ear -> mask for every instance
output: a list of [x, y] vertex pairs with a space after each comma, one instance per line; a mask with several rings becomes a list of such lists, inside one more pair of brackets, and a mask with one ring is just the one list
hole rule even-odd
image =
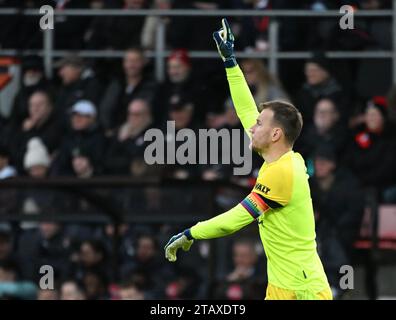
[[273, 127], [272, 134], [271, 138], [273, 142], [276, 142], [277, 141], [282, 137], [283, 133], [282, 129], [278, 127], [275, 127], [274, 129]]

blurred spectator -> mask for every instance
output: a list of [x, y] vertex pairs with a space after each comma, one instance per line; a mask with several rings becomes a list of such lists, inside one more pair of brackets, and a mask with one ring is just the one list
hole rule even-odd
[[134, 281], [126, 281], [120, 285], [120, 287], [118, 291], [118, 295], [120, 300], [145, 300], [145, 296], [143, 291], [138, 284]]
[[100, 121], [102, 126], [108, 131], [121, 125], [126, 118], [128, 106], [133, 99], [140, 98], [151, 102], [156, 89], [156, 83], [149, 75], [145, 74], [144, 69], [147, 63], [143, 51], [138, 48], [131, 48], [126, 51], [123, 60], [124, 79], [113, 79], [106, 88], [104, 95], [99, 108], [100, 112]]
[[102, 157], [104, 153], [105, 143], [105, 138], [97, 123], [97, 113], [95, 105], [86, 100], [80, 100], [73, 105], [70, 116], [71, 129], [63, 138], [63, 140], [60, 146], [59, 153], [54, 164], [54, 175], [72, 175], [75, 173], [75, 169], [83, 169], [79, 168], [73, 167], [73, 157], [76, 152], [82, 152], [89, 156], [90, 163], [94, 173], [100, 173], [102, 169]]
[[[241, 49], [259, 51], [267, 51], [269, 48], [269, 32], [270, 18], [257, 16], [258, 17], [245, 17], [241, 19], [236, 30], [238, 31], [237, 39], [239, 39], [238, 45]], [[273, 2], [277, 1], [263, 0], [246, 0], [241, 4], [241, 9], [254, 10], [260, 10], [265, 11], [272, 10]]]
[[163, 262], [162, 254], [159, 250], [157, 241], [155, 237], [147, 234], [141, 234], [137, 240], [135, 255], [127, 262], [121, 266], [121, 275], [124, 280], [135, 278], [139, 280], [140, 284], [140, 288], [144, 291], [145, 297], [150, 297], [156, 299], [163, 297], [165, 286], [167, 279], [171, 278], [173, 274], [173, 271], [170, 265]]
[[[54, 15], [54, 28], [56, 31], [56, 35], [54, 43], [56, 49], [82, 49], [84, 32], [89, 23], [90, 18], [85, 16], [74, 16]], [[45, 4], [50, 6], [59, 11], [71, 9], [88, 9], [88, 1], [79, 0], [59, 1], [60, 0], [43, 1], [39, 0], [38, 7]]]
[[[391, 50], [391, 19], [388, 17], [380, 17], [355, 17], [354, 22], [354, 28], [342, 30], [336, 22], [334, 22], [332, 30], [328, 30], [325, 49], [330, 50]], [[361, 0], [354, 2], [358, 5], [353, 5], [355, 10], [377, 10], [386, 9], [386, 3], [391, 1], [383, 0]]]
[[172, 101], [172, 97], [181, 95], [195, 104], [200, 111], [193, 115], [195, 120], [203, 120], [208, 106], [201, 102], [203, 93], [199, 81], [192, 75], [191, 61], [188, 52], [184, 49], [178, 49], [173, 51], [172, 52], [167, 61], [167, 79], [159, 88], [153, 104], [153, 112], [156, 124], [161, 125], [166, 120]]
[[257, 105], [263, 102], [274, 100], [284, 100], [288, 101], [288, 96], [284, 91], [279, 81], [275, 76], [271, 75], [266, 67], [262, 61], [258, 59], [244, 59], [241, 63], [241, 68], [245, 76], [246, 80], [253, 95]]
[[[187, 19], [183, 16], [172, 17], [169, 26], [169, 44], [171, 48], [185, 48], [189, 50], [213, 50], [213, 44], [208, 41], [207, 37], [202, 37], [202, 35], [211, 35], [214, 31], [219, 29], [218, 18], [209, 16], [191, 17]], [[202, 0], [198, 1], [192, 0], [172, 0], [172, 9], [196, 9], [204, 11], [205, 10], [209, 12], [212, 10], [221, 9], [230, 7], [229, 1], [225, 0]], [[207, 67], [202, 64], [202, 68]], [[210, 62], [211, 65], [214, 65]]]
[[18, 257], [21, 262], [21, 271], [24, 278], [38, 282], [41, 276], [39, 272], [40, 267], [44, 265], [49, 265], [53, 267], [55, 280], [61, 279], [67, 275], [67, 272], [70, 266], [68, 259], [69, 240], [66, 236], [61, 225], [51, 222], [41, 222], [38, 229], [25, 230], [20, 236], [18, 244]]
[[8, 261], [0, 263], [0, 299], [17, 300], [24, 300], [35, 299], [37, 290], [37, 288], [35, 284], [29, 281], [24, 281], [19, 278], [19, 271], [18, 267], [16, 263], [12, 261]]
[[232, 248], [233, 256], [232, 256], [234, 268], [224, 279], [220, 280], [215, 291], [216, 298], [219, 299], [235, 300], [252, 299], [263, 299], [265, 288], [265, 284], [261, 283], [259, 279], [263, 279], [263, 275], [260, 271], [258, 265], [258, 257], [253, 243], [250, 241], [241, 239], [235, 242]]
[[339, 110], [340, 116], [340, 121], [346, 123], [351, 113], [350, 106], [348, 103], [348, 98], [336, 79], [332, 77], [329, 68], [330, 68], [329, 63], [321, 54], [315, 54], [313, 58], [306, 61], [305, 66], [305, 71], [306, 81], [300, 90], [297, 97], [296, 104], [303, 116], [305, 127], [309, 126], [313, 120], [314, 107], [318, 100], [322, 98], [330, 98], [335, 102]]
[[[237, 115], [231, 99], [230, 97], [224, 104], [224, 110], [221, 114], [209, 113], [206, 120], [207, 127], [219, 130], [216, 132], [227, 130], [231, 139], [235, 138], [235, 132], [238, 132], [239, 140], [239, 146], [236, 145], [235, 141], [229, 146], [222, 143], [218, 145], [218, 150], [213, 150], [209, 145], [207, 151], [208, 157], [213, 152], [218, 152], [218, 163], [210, 163], [202, 166], [202, 179], [209, 181], [220, 179], [230, 179], [233, 175], [232, 170], [237, 164], [233, 163], [232, 148], [240, 147], [239, 151], [244, 150], [244, 129]], [[231, 160], [227, 163], [225, 162], [229, 159]]]
[[62, 124], [56, 116], [52, 102], [47, 92], [41, 91], [37, 91], [32, 93], [29, 99], [28, 111], [28, 115], [18, 127], [10, 128], [9, 137], [13, 136], [14, 143], [12, 144], [13, 154], [17, 163], [17, 167], [22, 171], [23, 167], [22, 161], [23, 155], [26, 151], [27, 143], [31, 138], [36, 137], [40, 138], [48, 150], [51, 155], [59, 145], [61, 138], [62, 128]]
[[108, 300], [110, 297], [107, 289], [108, 285], [108, 281], [107, 276], [99, 272], [95, 271], [87, 271], [84, 275], [82, 281], [84, 285], [85, 290], [86, 294], [86, 298], [89, 300]]
[[13, 231], [10, 225], [6, 223], [1, 223], [0, 226], [0, 264], [1, 262], [10, 261], [16, 261], [16, 258], [14, 250], [13, 235]]
[[[27, 149], [23, 161], [25, 170], [29, 177], [36, 179], [42, 179], [48, 176], [51, 160], [46, 147], [45, 147], [40, 138], [33, 137], [35, 138], [30, 139], [27, 145]], [[42, 189], [26, 188], [19, 192], [20, 200], [19, 202], [20, 206], [19, 211], [25, 214], [38, 214], [44, 212], [53, 212], [55, 203], [54, 192], [49, 189]], [[36, 228], [37, 224], [36, 222], [23, 221], [21, 224], [22, 229]]]
[[9, 178], [13, 177], [17, 175], [17, 171], [16, 170], [10, 163], [10, 152], [8, 148], [4, 146], [0, 146], [0, 180]]
[[339, 113], [335, 102], [328, 98], [323, 98], [318, 101], [315, 106], [313, 120], [313, 124], [306, 129], [296, 144], [296, 148], [304, 157], [307, 162], [311, 163], [313, 155], [314, 155], [317, 148], [323, 145], [327, 145], [333, 147], [337, 155], [342, 155], [344, 152], [349, 139], [349, 133], [345, 124], [339, 122]]
[[[122, 50], [134, 46], [141, 46], [141, 36], [143, 25], [145, 20], [145, 16], [105, 16], [103, 17], [97, 17], [92, 21], [89, 34], [86, 35], [86, 46], [90, 49], [107, 49]], [[135, 10], [146, 9], [149, 7], [150, 1], [146, 0], [123, 0], [119, 9], [128, 10]]]
[[58, 74], [62, 83], [57, 94], [57, 98], [55, 103], [55, 107], [57, 111], [62, 117], [66, 117], [65, 113], [70, 110], [71, 106], [80, 100], [88, 100], [95, 104], [98, 104], [101, 98], [103, 89], [101, 84], [95, 77], [92, 70], [88, 68], [82, 58], [72, 54], [66, 56], [62, 59], [55, 63], [58, 68]]
[[393, 130], [396, 130], [396, 86], [393, 86], [389, 91], [387, 95], [388, 111], [388, 116], [391, 126], [392, 124]]
[[[141, 46], [146, 49], [154, 49], [155, 47], [157, 31], [157, 28], [160, 23], [163, 23], [165, 26], [167, 34], [170, 32], [169, 25], [171, 18], [167, 17], [157, 16], [147, 16], [144, 22], [141, 35]], [[170, 10], [172, 7], [172, 0], [154, 0], [151, 9], [164, 10]], [[165, 43], [168, 43], [167, 37], [166, 35]]]
[[105, 162], [105, 169], [108, 174], [124, 174], [133, 173], [129, 171], [133, 165], [134, 160], [143, 158], [144, 152], [147, 144], [144, 140], [144, 136], [147, 130], [153, 126], [153, 119], [150, 105], [148, 101], [140, 98], [132, 100], [128, 107], [128, 114], [124, 123], [117, 129], [116, 136], [111, 138], [107, 150], [107, 154]]
[[374, 97], [367, 105], [365, 115], [365, 122], [363, 127], [355, 134], [354, 139], [351, 143], [345, 158], [346, 163], [356, 175], [365, 187], [375, 187], [380, 193], [391, 184], [395, 183], [395, 174], [396, 150], [394, 136], [394, 132], [392, 132], [388, 122], [386, 101], [384, 97]]
[[39, 289], [37, 293], [37, 300], [59, 300], [60, 298], [60, 294], [58, 289]]
[[310, 180], [311, 189], [316, 222], [318, 249], [320, 255], [335, 299], [339, 298], [342, 292], [339, 286], [341, 274], [339, 273], [341, 265], [351, 265], [351, 256], [354, 242], [356, 241], [360, 227], [363, 214], [364, 205], [364, 201], [361, 200], [363, 195], [360, 189], [358, 181], [348, 170], [337, 165], [335, 150], [328, 146], [322, 146], [317, 149], [315, 153], [314, 162], [315, 174]]
[[175, 279], [169, 282], [166, 287], [165, 292], [166, 299], [175, 300], [186, 300], [197, 299], [200, 292], [200, 288], [202, 284], [202, 281], [196, 269], [192, 268], [177, 268]]
[[[174, 143], [176, 151], [181, 145], [188, 146], [195, 151], [188, 151], [189, 154], [193, 152], [197, 155], [198, 144], [194, 144], [195, 138], [198, 134], [198, 127], [193, 118], [195, 107], [192, 101], [183, 96], [175, 95], [171, 97], [167, 126], [173, 127], [175, 128], [174, 132], [163, 132], [166, 138], [165, 155], [167, 154], [168, 147], [170, 143]], [[173, 179], [178, 179], [182, 180], [189, 179], [193, 179], [199, 177], [201, 173], [201, 168], [199, 164], [189, 163], [181, 164], [178, 159], [174, 164], [167, 162], [163, 172], [165, 177]], [[183, 133], [183, 140], [179, 138], [176, 139], [177, 133], [183, 129], [190, 129], [189, 133], [196, 135], [192, 137]], [[168, 152], [175, 152], [171, 150]]]
[[[102, 285], [106, 282], [106, 279], [111, 279], [110, 269], [108, 263], [108, 254], [106, 250], [105, 246], [102, 241], [98, 240], [90, 239], [92, 240], [86, 240], [81, 243], [80, 248], [78, 254], [72, 257], [72, 261], [71, 276], [78, 281], [82, 283], [85, 279], [87, 282], [86, 275], [91, 272], [91, 273], [100, 274]], [[100, 288], [95, 288], [98, 290]]]
[[82, 286], [78, 284], [79, 283], [73, 280], [69, 280], [62, 283], [60, 291], [60, 300], [86, 300], [86, 295]]
[[13, 107], [11, 112], [10, 121], [13, 125], [18, 126], [22, 124], [23, 120], [27, 118], [29, 113], [28, 106], [28, 102], [31, 94], [37, 91], [43, 91], [47, 92], [51, 89], [51, 85], [47, 79], [45, 78], [43, 65], [42, 58], [35, 56], [28, 56], [23, 58], [22, 63], [22, 80], [21, 87], [18, 92], [14, 99]]
[[43, 178], [47, 176], [50, 164], [51, 164], [51, 160], [47, 149], [40, 138], [34, 137], [28, 141], [27, 145], [27, 149], [23, 159], [24, 168], [27, 172], [30, 177], [35, 178]]

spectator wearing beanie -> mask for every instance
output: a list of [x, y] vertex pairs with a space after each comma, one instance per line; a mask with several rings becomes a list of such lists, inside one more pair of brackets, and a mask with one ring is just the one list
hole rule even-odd
[[[25, 170], [29, 177], [36, 179], [42, 179], [48, 176], [49, 169], [51, 161], [48, 151], [41, 139], [36, 137], [30, 139], [27, 145], [27, 149], [23, 161]], [[21, 206], [20, 211], [25, 214], [39, 214], [53, 209], [53, 203], [54, 193], [47, 189], [37, 189], [31, 188], [22, 190], [20, 194], [21, 198], [20, 204]], [[38, 224], [35, 222], [21, 222], [21, 229], [29, 229], [36, 228]]]
[[48, 151], [46, 147], [40, 138], [35, 137], [30, 139], [27, 145], [27, 150], [24, 157], [24, 168], [28, 173], [30, 177], [37, 178], [44, 178], [47, 174], [51, 161]]
[[21, 124], [11, 129], [8, 134], [12, 138], [15, 143], [12, 144], [12, 154], [15, 160], [15, 164], [18, 170], [23, 170], [23, 156], [26, 151], [27, 143], [32, 137], [39, 137], [48, 149], [49, 153], [53, 153], [60, 143], [62, 131], [62, 124], [60, 120], [55, 114], [53, 104], [47, 91], [35, 91], [30, 97], [28, 101], [28, 114]]
[[384, 97], [375, 97], [368, 102], [365, 113], [365, 121], [363, 127], [357, 131], [350, 145], [345, 159], [346, 163], [358, 177], [365, 187], [374, 187], [381, 192], [386, 187], [395, 182], [396, 146], [393, 135], [389, 128], [387, 113], [387, 105]]

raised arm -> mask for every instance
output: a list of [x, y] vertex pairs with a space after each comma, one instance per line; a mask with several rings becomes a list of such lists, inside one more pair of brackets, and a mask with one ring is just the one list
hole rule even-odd
[[226, 19], [222, 19], [222, 28], [218, 31], [214, 32], [213, 37], [216, 43], [218, 51], [224, 62], [225, 66], [232, 99], [238, 116], [243, 126], [249, 137], [250, 137], [249, 129], [254, 125], [259, 114], [257, 107], [243, 74], [236, 61], [233, 49], [234, 47], [234, 37]]

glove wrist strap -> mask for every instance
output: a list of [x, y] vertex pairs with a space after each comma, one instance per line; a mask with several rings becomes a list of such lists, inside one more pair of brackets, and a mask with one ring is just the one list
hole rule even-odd
[[187, 229], [183, 232], [184, 234], [187, 238], [189, 240], [193, 240], [194, 238], [192, 237], [190, 229]]
[[231, 68], [236, 66], [237, 64], [237, 62], [234, 56], [227, 58], [226, 59], [224, 62], [225, 67], [227, 68]]

